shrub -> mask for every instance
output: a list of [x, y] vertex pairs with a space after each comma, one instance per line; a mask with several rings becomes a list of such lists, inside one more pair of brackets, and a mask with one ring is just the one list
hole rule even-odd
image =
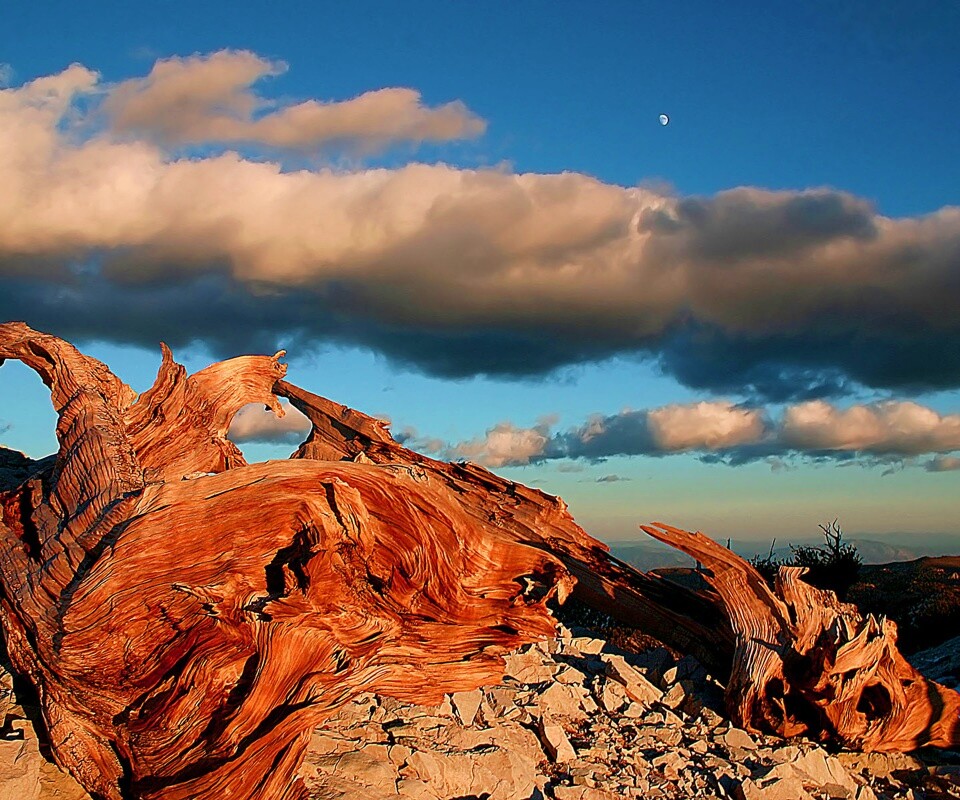
[[774, 554], [776, 539], [774, 538], [771, 543], [769, 552], [765, 557], [758, 554], [752, 557], [749, 562], [764, 578], [772, 587], [780, 567], [787, 564], [784, 559], [776, 557]]
[[832, 523], [819, 525], [825, 537], [825, 546], [790, 546], [793, 556], [791, 561], [793, 566], [806, 567], [810, 570], [805, 576], [806, 581], [817, 587], [834, 591], [840, 600], [844, 600], [851, 586], [856, 582], [862, 563], [862, 559], [855, 545], [843, 542], [841, 529], [836, 518]]
[[856, 546], [843, 541], [841, 529], [836, 518], [832, 523], [818, 525], [826, 538], [823, 546], [791, 546], [791, 559], [785, 560], [774, 557], [774, 539], [767, 557], [755, 556], [749, 562], [772, 584], [780, 566], [807, 567], [808, 571], [804, 577], [805, 581], [819, 588], [834, 591], [841, 600], [845, 599], [850, 587], [856, 582], [862, 562]]

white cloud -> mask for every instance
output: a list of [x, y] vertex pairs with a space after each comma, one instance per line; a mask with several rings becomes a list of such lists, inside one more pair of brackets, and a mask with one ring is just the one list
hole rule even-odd
[[742, 408], [728, 402], [701, 402], [693, 404], [673, 404], [647, 412], [647, 424], [654, 441], [659, 449], [670, 452], [693, 450], [714, 450], [758, 441], [764, 433], [766, 426], [763, 411], [753, 408]]
[[[487, 431], [486, 436], [435, 451], [458, 454], [491, 467], [526, 464], [547, 459], [586, 459], [597, 461], [616, 456], [661, 456], [688, 451], [736, 465], [763, 459], [775, 471], [790, 467], [785, 459], [793, 456], [837, 459], [868, 466], [900, 467], [914, 464], [916, 455], [960, 451], [960, 414], [943, 415], [913, 402], [886, 402], [839, 408], [820, 400], [787, 406], [778, 419], [762, 408], [748, 408], [724, 401], [664, 405], [656, 409], [628, 410], [609, 416], [594, 415], [579, 427], [554, 433], [555, 417], [532, 428], [521, 428], [504, 421]], [[926, 468], [934, 472], [953, 468], [957, 458], [942, 456], [927, 463]], [[859, 462], [848, 461], [853, 456], [861, 457]]]
[[533, 428], [519, 428], [508, 422], [503, 422], [488, 430], [484, 437], [460, 443], [446, 451], [448, 458], [462, 458], [492, 468], [514, 465], [525, 465], [543, 458], [548, 439], [548, 424], [541, 424]]
[[935, 472], [939, 472], [960, 470], [960, 457], [940, 455], [926, 462], [925, 467], [928, 471]]
[[261, 404], [250, 404], [243, 407], [235, 416], [230, 427], [228, 435], [230, 439], [238, 443], [250, 442], [271, 443], [300, 442], [311, 431], [311, 423], [305, 415], [286, 401], [280, 400], [285, 415], [279, 416]]
[[842, 410], [822, 401], [812, 401], [787, 408], [784, 416], [780, 437], [784, 444], [802, 450], [826, 450], [855, 451], [883, 454], [914, 455], [931, 452], [948, 452], [960, 448], [960, 414], [942, 416], [931, 409], [913, 402], [885, 402], [868, 405], [858, 405]]
[[333, 143], [349, 144], [363, 151], [379, 149], [392, 142], [442, 141], [472, 137], [483, 133], [486, 124], [458, 101], [433, 108], [424, 107], [419, 92], [405, 88], [388, 88], [371, 91], [349, 100], [332, 102], [311, 100], [274, 109], [272, 104], [249, 89], [252, 84], [262, 78], [278, 76], [287, 70], [286, 63], [266, 59], [248, 51], [223, 50], [212, 54], [158, 60], [147, 77], [126, 80], [110, 88], [103, 106], [115, 131], [142, 135], [168, 145], [216, 142], [258, 143], [281, 148], [314, 149]]

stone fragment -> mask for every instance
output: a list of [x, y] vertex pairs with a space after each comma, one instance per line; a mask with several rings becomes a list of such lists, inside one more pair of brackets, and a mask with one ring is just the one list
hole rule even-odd
[[606, 671], [608, 675], [623, 684], [628, 695], [634, 700], [646, 706], [651, 705], [662, 698], [662, 692], [638, 670], [627, 663], [623, 656], [611, 654], [603, 654], [602, 658], [606, 665]]
[[889, 778], [894, 771], [911, 772], [915, 773], [925, 771], [925, 766], [916, 755], [901, 753], [877, 753], [841, 752], [836, 757], [847, 771], [871, 777]]
[[454, 693], [451, 697], [451, 701], [462, 724], [469, 725], [473, 723], [479, 709], [483, 696], [482, 691], [478, 689], [467, 692], [460, 692]]
[[570, 762], [576, 758], [576, 753], [561, 725], [548, 723], [542, 723], [539, 728], [541, 741], [548, 756], [556, 763]]
[[623, 685], [616, 681], [608, 680], [603, 683], [602, 689], [599, 697], [602, 707], [611, 714], [617, 714], [630, 702]]
[[813, 796], [806, 790], [799, 779], [780, 779], [764, 783], [757, 782], [750, 778], [745, 778], [735, 790], [734, 796], [739, 800], [814, 800]]
[[557, 683], [553, 683], [538, 697], [537, 704], [544, 715], [554, 717], [561, 716], [581, 720], [586, 719], [587, 713], [584, 707], [584, 700], [589, 698], [588, 692], [581, 686]]
[[746, 750], [753, 750], [757, 748], [757, 744], [753, 737], [747, 732], [739, 728], [732, 727], [719, 738], [727, 747], [738, 748]]
[[602, 640], [588, 637], [576, 637], [571, 640], [571, 644], [581, 653], [585, 655], [596, 655], [602, 652], [606, 643]]
[[0, 800], [40, 800], [40, 771], [41, 759], [36, 741], [25, 737], [21, 739], [0, 740]]
[[413, 789], [416, 784], [407, 785], [407, 780], [411, 779], [429, 790], [430, 794], [423, 796], [434, 798], [449, 798], [487, 795], [490, 800], [513, 800], [520, 797], [529, 798], [535, 787], [535, 762], [522, 754], [494, 747], [482, 752], [446, 754], [418, 751], [410, 756], [400, 789], [401, 796]]
[[779, 780], [801, 780], [806, 784], [820, 787], [831, 785], [840, 787], [847, 792], [849, 797], [855, 797], [859, 786], [837, 758], [830, 756], [820, 747], [815, 747], [792, 760], [776, 765], [762, 776], [764, 782]]
[[684, 686], [680, 683], [674, 683], [659, 701], [671, 709], [675, 710], [681, 707], [687, 699], [687, 694]]
[[553, 788], [553, 796], [558, 800], [617, 800], [618, 795], [600, 788], [596, 788], [583, 786], [567, 786], [561, 785]]
[[551, 660], [547, 661], [547, 656], [538, 648], [532, 647], [522, 652], [510, 654], [505, 657], [505, 675], [513, 678], [521, 683], [534, 684], [552, 680], [556, 669], [556, 664]]

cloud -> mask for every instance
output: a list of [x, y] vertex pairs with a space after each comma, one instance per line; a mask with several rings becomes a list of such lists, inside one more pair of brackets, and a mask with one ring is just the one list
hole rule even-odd
[[931, 409], [913, 402], [898, 402], [890, 401], [868, 405], [860, 405], [841, 410], [823, 401], [813, 401], [786, 408], [778, 437], [785, 446], [800, 450], [830, 450], [853, 451], [883, 455], [895, 454], [907, 456], [933, 452], [948, 452], [960, 448], [960, 414], [942, 416]]
[[763, 412], [756, 409], [739, 407], [723, 402], [700, 402], [695, 404], [674, 404], [650, 411], [647, 415], [647, 426], [657, 447], [667, 452], [676, 452], [694, 449], [721, 449], [755, 441], [762, 437], [766, 427]]
[[[159, 62], [148, 77], [103, 87], [96, 73], [81, 65], [0, 93], [0, 319], [19, 319], [62, 336], [150, 345], [204, 342], [218, 355], [338, 343], [368, 347], [399, 363], [438, 376], [539, 376], [563, 366], [625, 356], [656, 360], [665, 373], [694, 388], [758, 400], [797, 401], [842, 394], [858, 384], [908, 391], [960, 387], [960, 207], [911, 218], [887, 219], [861, 198], [829, 188], [776, 192], [741, 186], [710, 197], [678, 197], [663, 188], [613, 186], [581, 174], [525, 174], [414, 163], [391, 169], [294, 169], [217, 148], [251, 138], [261, 143], [317, 143], [334, 128], [302, 121], [298, 105], [273, 107], [248, 87], [284, 67], [250, 53], [225, 52]], [[428, 136], [434, 111], [411, 99], [394, 106], [383, 97], [382, 124], [348, 128], [361, 138]], [[169, 141], [201, 144], [204, 155], [174, 156], [163, 147]], [[96, 127], [105, 114], [116, 128]]]
[[8, 86], [12, 83], [14, 76], [14, 71], [11, 65], [6, 63], [0, 62], [0, 88], [4, 88]]
[[608, 483], [626, 481], [630, 481], [632, 478], [617, 475], [615, 474], [608, 474], [597, 478], [595, 482], [600, 483]]
[[441, 455], [447, 448], [447, 443], [440, 438], [432, 437], [424, 437], [419, 434], [415, 427], [407, 425], [392, 434], [396, 441], [408, 448], [421, 453], [435, 455]]
[[8, 423], [3, 420], [0, 420], [0, 435], [4, 434], [12, 429], [12, 424]]
[[758, 409], [739, 406], [727, 401], [673, 404], [650, 410], [626, 410], [617, 414], [605, 416], [595, 415], [579, 427], [558, 435], [549, 448], [545, 447], [542, 454], [598, 460], [618, 455], [658, 455], [681, 452], [724, 449], [759, 441], [767, 428], [764, 413]]
[[126, 80], [110, 87], [102, 107], [115, 131], [156, 140], [166, 146], [211, 143], [252, 143], [298, 150], [313, 150], [333, 143], [350, 145], [362, 151], [378, 150], [393, 142], [445, 141], [478, 136], [485, 131], [485, 122], [470, 112], [460, 101], [433, 108], [424, 107], [420, 93], [408, 88], [387, 88], [368, 92], [347, 101], [327, 102], [311, 100], [274, 109], [274, 104], [253, 92], [250, 85], [264, 78], [278, 76], [287, 70], [286, 63], [268, 60], [248, 51], [222, 50], [213, 54], [159, 59], [146, 77]]
[[941, 455], [930, 460], [925, 463], [925, 470], [933, 472], [939, 472], [960, 470], [960, 457], [952, 456], [945, 456]]
[[492, 468], [516, 465], [525, 465], [542, 458], [548, 441], [550, 426], [555, 418], [546, 418], [532, 428], [519, 428], [508, 422], [501, 423], [488, 430], [484, 437], [460, 443], [443, 451], [446, 458], [463, 458]]
[[238, 443], [252, 442], [263, 443], [297, 443], [303, 440], [311, 429], [311, 423], [305, 415], [287, 402], [281, 401], [285, 414], [281, 417], [261, 404], [252, 404], [242, 407], [233, 419], [228, 435], [231, 440]]
[[[524, 429], [505, 421], [490, 429], [484, 437], [444, 449], [438, 446], [438, 452], [451, 452], [492, 467], [531, 464], [553, 459], [582, 459], [597, 462], [616, 456], [663, 456], [679, 453], [696, 453], [705, 463], [722, 463], [735, 466], [764, 460], [775, 472], [790, 467], [787, 459], [802, 458], [817, 462], [845, 462], [869, 467], [884, 466], [888, 472], [915, 464], [917, 455], [960, 451], [960, 414], [943, 415], [913, 402], [885, 402], [855, 405], [842, 409], [820, 400], [787, 406], [777, 418], [765, 409], [719, 401], [669, 405], [654, 409], [628, 410], [609, 416], [595, 415], [576, 428], [554, 432], [551, 422]], [[953, 458], [944, 456], [926, 463], [930, 471], [952, 468]]]

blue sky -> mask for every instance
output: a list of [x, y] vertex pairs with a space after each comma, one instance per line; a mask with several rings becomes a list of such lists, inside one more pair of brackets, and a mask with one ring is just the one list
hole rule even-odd
[[[630, 540], [638, 523], [658, 519], [724, 537], [763, 538], [816, 534], [816, 523], [839, 516], [847, 532], [953, 532], [959, 536], [960, 333], [955, 311], [960, 285], [960, 224], [949, 208], [960, 204], [960, 7], [956, 3], [742, 4], [721, 10], [714, 4], [444, 3], [42, 4], [14, 2], [5, 7], [0, 60], [18, 120], [41, 102], [23, 86], [80, 63], [68, 105], [37, 125], [56, 139], [41, 168], [0, 153], [0, 164], [27, 187], [0, 219], [12, 233], [0, 242], [0, 315], [68, 336], [141, 391], [153, 380], [161, 335], [191, 370], [225, 355], [287, 344], [292, 381], [370, 413], [386, 415], [411, 444], [446, 457], [472, 457], [513, 478], [564, 496], [578, 520], [601, 539]], [[283, 116], [269, 132], [256, 120], [312, 99], [335, 105], [390, 86], [419, 91], [413, 126], [399, 131], [384, 105], [339, 139]], [[53, 449], [53, 419], [42, 384], [18, 364], [0, 370], [2, 442], [37, 456]], [[185, 71], [222, 63], [221, 75], [260, 74], [204, 106], [141, 79], [175, 57]], [[292, 204], [272, 228], [244, 202], [259, 186]], [[206, 176], [180, 197], [170, 166], [180, 163]], [[153, 174], [163, 186], [139, 198], [136, 218], [124, 193]], [[287, 455], [290, 442], [243, 445], [253, 458]], [[379, 190], [366, 192], [357, 179], [377, 167], [387, 176]], [[229, 105], [232, 125], [246, 132], [225, 142], [218, 116]], [[440, 127], [438, 110], [450, 103], [455, 131]], [[98, 162], [91, 146], [100, 141], [120, 149]], [[293, 201], [290, 185], [300, 174], [310, 179]], [[248, 117], [229, 103], [258, 102]], [[243, 170], [226, 163], [223, 153], [235, 152]], [[340, 207], [357, 214], [336, 227]], [[276, 176], [250, 169], [275, 164]]]

